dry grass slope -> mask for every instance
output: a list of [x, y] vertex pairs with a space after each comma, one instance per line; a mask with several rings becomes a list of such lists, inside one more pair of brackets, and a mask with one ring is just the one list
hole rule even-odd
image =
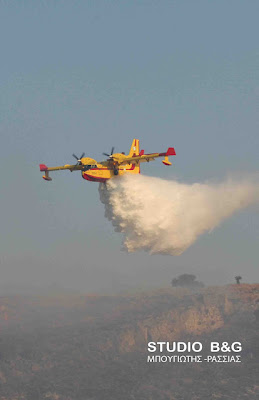
[[[195, 292], [186, 289], [170, 288], [130, 295], [118, 296], [74, 296], [70, 295], [46, 297], [0, 297], [0, 400], [135, 400], [171, 400], [246, 399], [253, 400], [258, 398], [258, 369], [259, 285], [240, 284], [221, 287], [208, 287]], [[205, 353], [211, 341], [240, 341], [243, 346], [241, 364], [209, 364], [205, 363], [181, 364], [147, 364], [147, 341], [202, 341]]]

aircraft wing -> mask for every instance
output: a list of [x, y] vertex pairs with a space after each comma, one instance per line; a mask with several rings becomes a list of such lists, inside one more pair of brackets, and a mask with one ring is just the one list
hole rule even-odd
[[130, 157], [126, 157], [123, 161], [119, 162], [119, 165], [135, 163], [144, 162], [154, 161], [155, 159], [156, 158], [161, 157], [165, 157], [165, 161], [164, 159], [163, 162], [165, 165], [171, 165], [171, 164], [168, 160], [168, 156], [171, 156], [176, 155], [175, 149], [173, 148], [168, 148], [167, 152], [165, 153], [160, 153], [142, 154]]
[[40, 171], [51, 171], [64, 170], [68, 170], [72, 171], [77, 170], [82, 170], [84, 167], [84, 165], [77, 165], [79, 164], [73, 165], [67, 165], [69, 164], [62, 166], [52, 167], [48, 167], [44, 164], [40, 164]]
[[66, 170], [70, 170], [71, 172], [77, 170], [82, 170], [84, 167], [84, 165], [77, 164], [75, 165], [69, 165], [69, 164], [62, 166], [52, 167], [48, 167], [44, 164], [40, 164], [39, 167], [40, 167], [40, 171], [42, 171], [46, 174], [43, 175], [43, 179], [50, 181], [52, 180], [49, 175], [49, 171]]

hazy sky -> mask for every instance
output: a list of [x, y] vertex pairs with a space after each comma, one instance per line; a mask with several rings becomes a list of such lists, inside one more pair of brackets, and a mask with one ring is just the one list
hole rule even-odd
[[1, 51], [0, 74], [0, 117], [1, 229], [0, 256], [1, 286], [11, 284], [44, 286], [55, 282], [62, 286], [88, 291], [125, 289], [130, 286], [143, 287], [168, 284], [172, 278], [182, 272], [192, 272], [205, 282], [218, 283], [231, 282], [236, 274], [241, 274], [244, 281], [258, 281], [258, 253], [259, 227], [258, 206], [235, 215], [210, 234], [203, 236], [181, 256], [151, 256], [145, 253], [128, 254], [121, 251], [121, 237], [104, 217], [104, 210], [98, 196], [98, 184], [83, 181], [80, 173], [56, 172], [51, 183], [42, 180], [38, 164], [43, 162], [50, 166], [73, 163], [72, 153], [84, 153], [98, 160], [115, 145], [117, 151], [128, 151], [132, 138], [140, 138], [142, 148], [148, 152], [165, 150], [169, 146], [174, 146], [177, 154], [173, 167], [167, 168], [159, 161], [142, 166], [143, 174], [175, 179], [185, 182], [220, 181], [230, 173], [236, 176], [256, 172], [259, 168], [258, 156], [259, 138], [258, 133], [259, 57], [258, 32], [259, 1], [220, 0], [136, 1], [85, 1], [1, 0], [0, 5], [0, 31]]

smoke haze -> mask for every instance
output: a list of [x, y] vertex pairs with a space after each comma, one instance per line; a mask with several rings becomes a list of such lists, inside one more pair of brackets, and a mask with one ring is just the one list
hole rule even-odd
[[140, 250], [144, 250], [154, 254], [179, 255], [192, 245], [201, 234], [212, 230], [234, 213], [259, 201], [259, 187], [257, 179], [247, 179], [237, 180], [229, 179], [217, 184], [203, 184], [199, 183], [187, 184], [140, 175], [129, 175], [110, 180], [107, 184], [100, 184], [99, 188], [100, 200], [105, 206], [105, 215], [112, 223], [116, 231], [124, 234], [124, 249], [131, 253]]

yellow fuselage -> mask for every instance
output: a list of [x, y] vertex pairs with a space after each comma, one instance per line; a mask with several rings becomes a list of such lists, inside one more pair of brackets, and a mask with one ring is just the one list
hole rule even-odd
[[119, 165], [122, 160], [126, 159], [125, 155], [121, 153], [113, 154], [113, 158], [114, 159], [102, 162], [97, 162], [93, 159], [89, 158], [83, 158], [81, 161], [85, 167], [82, 171], [82, 177], [88, 181], [99, 182], [105, 182], [115, 176], [125, 175], [125, 173], [138, 174], [140, 173], [139, 163]]

